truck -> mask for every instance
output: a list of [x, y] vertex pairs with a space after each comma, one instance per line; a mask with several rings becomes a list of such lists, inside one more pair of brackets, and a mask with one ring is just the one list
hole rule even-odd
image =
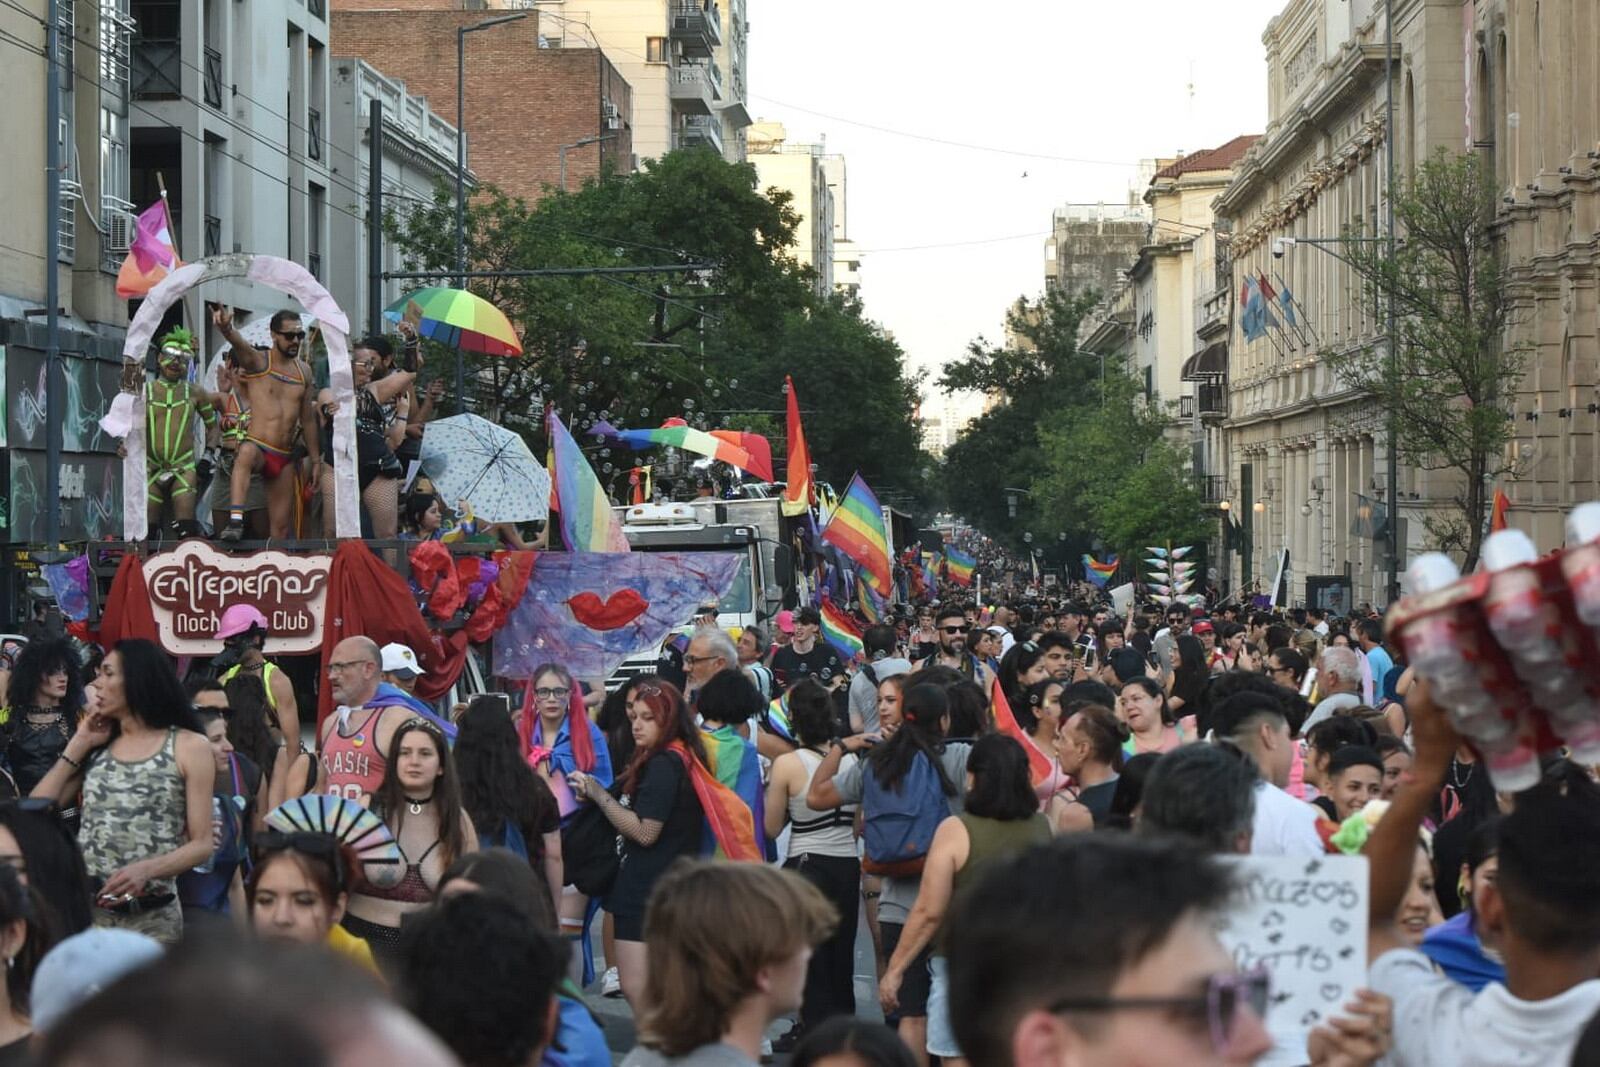
[[[796, 588], [795, 554], [779, 499], [772, 497], [725, 499], [706, 497], [678, 503], [619, 506], [615, 509], [631, 550], [654, 552], [706, 552], [737, 553], [742, 561], [737, 578], [719, 604], [718, 626], [736, 635], [752, 624], [766, 623], [794, 598]], [[654, 672], [663, 647], [659, 645], [630, 656], [606, 683], [614, 689], [631, 677]]]

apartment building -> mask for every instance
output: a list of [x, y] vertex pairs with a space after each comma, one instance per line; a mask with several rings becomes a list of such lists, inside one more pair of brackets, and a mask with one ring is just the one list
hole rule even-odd
[[[834, 292], [834, 253], [836, 203], [830, 183], [826, 152], [821, 144], [790, 143], [783, 123], [758, 121], [748, 131], [748, 160], [757, 170], [759, 187], [763, 192], [774, 188], [790, 193], [793, 207], [801, 218], [795, 251], [796, 260], [815, 271], [814, 289], [821, 298]], [[834, 168], [842, 186], [844, 170], [841, 158]]]

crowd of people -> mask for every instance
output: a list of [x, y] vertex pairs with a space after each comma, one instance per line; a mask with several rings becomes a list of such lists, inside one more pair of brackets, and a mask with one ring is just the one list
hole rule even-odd
[[[523, 683], [445, 709], [412, 694], [422, 669], [411, 649], [349, 636], [324, 665], [335, 711], [315, 721], [315, 700], [264, 654], [267, 620], [246, 604], [222, 616], [223, 655], [184, 669], [152, 643], [125, 639], [107, 650], [37, 634], [0, 677], [0, 896], [0, 952], [7, 958], [0, 1063], [344, 1063], [382, 1054], [406, 1063], [610, 1064], [603, 998], [622, 997], [638, 1031], [627, 1064], [735, 1067], [782, 1055], [799, 1064], [1248, 1064], [1272, 1053], [1270, 974], [1239, 971], [1212, 928], [1235, 891], [1229, 854], [1302, 857], [1360, 851], [1370, 862], [1368, 986], [1311, 1029], [1292, 1062], [1320, 1065], [1600, 1064], [1600, 790], [1590, 771], [1551, 754], [1540, 785], [1514, 796], [1496, 794], [1480, 756], [1459, 737], [1374, 615], [1146, 603], [1120, 618], [1086, 586], [1056, 599], [1001, 587], [982, 606], [953, 586], [864, 628], [854, 660], [827, 639], [818, 610], [805, 605], [731, 634], [703, 604], [649, 674], [600, 680], [548, 662]], [[877, 997], [858, 997], [858, 945], [869, 945]]]

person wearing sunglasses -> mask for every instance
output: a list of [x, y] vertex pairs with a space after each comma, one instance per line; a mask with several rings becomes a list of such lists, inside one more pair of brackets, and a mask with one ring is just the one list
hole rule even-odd
[[[254, 347], [234, 326], [232, 308], [221, 304], [214, 309], [213, 321], [231, 347], [229, 355], [249, 411], [249, 422], [238, 448], [232, 472], [228, 523], [218, 536], [222, 542], [235, 542], [243, 538], [244, 509], [251, 474], [260, 469], [266, 487], [270, 535], [274, 540], [291, 536], [295, 488], [292, 459], [297, 439], [303, 439], [309, 457], [320, 456], [320, 425], [315, 409], [311, 367], [299, 354], [306, 332], [297, 313], [289, 310], [275, 311], [269, 322], [273, 346], [263, 351]], [[320, 490], [320, 467], [313, 461], [306, 480], [308, 489], [314, 494]]]
[[171, 530], [179, 537], [197, 536], [201, 531], [196, 521], [197, 489], [197, 461], [194, 420], [199, 419], [207, 428], [215, 424], [222, 397], [189, 380], [195, 349], [195, 337], [184, 327], [175, 327], [159, 340], [158, 375], [145, 383], [146, 419], [146, 477], [151, 536], [155, 538], [165, 511], [170, 514]]
[[968, 633], [971, 627], [963, 607], [953, 604], [939, 608], [936, 624], [938, 648], [934, 655], [916, 664], [918, 670], [938, 665], [953, 668], [978, 684], [987, 692], [991, 691], [994, 681], [994, 675], [990, 668], [976, 658], [968, 646]]
[[270, 831], [256, 837], [256, 861], [244, 888], [251, 930], [261, 939], [306, 945], [324, 945], [376, 975], [377, 971], [368, 942], [347, 932], [341, 925], [350, 893], [351, 873], [355, 868], [334, 836], [320, 833]]

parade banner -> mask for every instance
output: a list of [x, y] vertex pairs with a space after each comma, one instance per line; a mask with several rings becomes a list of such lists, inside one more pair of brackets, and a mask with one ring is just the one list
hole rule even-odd
[[269, 630], [265, 650], [268, 654], [314, 652], [320, 648], [331, 558], [326, 555], [294, 555], [273, 550], [243, 555], [228, 555], [199, 540], [188, 540], [173, 551], [153, 554], [144, 561], [143, 570], [161, 646], [175, 656], [208, 656], [222, 652], [223, 642], [213, 637], [225, 608], [240, 603], [253, 605], [267, 618]]

